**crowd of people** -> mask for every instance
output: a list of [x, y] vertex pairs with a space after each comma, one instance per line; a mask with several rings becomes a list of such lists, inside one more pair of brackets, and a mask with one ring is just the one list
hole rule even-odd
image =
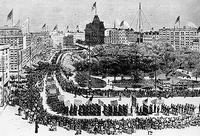
[[173, 89], [166, 91], [150, 89], [144, 89], [134, 90], [130, 90], [126, 88], [119, 91], [120, 90], [107, 89], [109, 90], [95, 89], [94, 89], [90, 91], [87, 89], [76, 87], [74, 86], [73, 82], [65, 78], [61, 73], [61, 69], [58, 69], [56, 72], [56, 77], [63, 90], [67, 92], [72, 93], [76, 95], [88, 95], [92, 94], [99, 97], [129, 97], [133, 94], [137, 97], [162, 97], [166, 98], [173, 97], [200, 97], [200, 90], [198, 89], [191, 90], [187, 89]]
[[[116, 120], [117, 119], [99, 119], [95, 117], [91, 119], [84, 118], [78, 119], [72, 117], [75, 116], [101, 116], [101, 107], [103, 108], [102, 112], [106, 116], [127, 116], [128, 110], [127, 105], [117, 105], [119, 106], [107, 105], [101, 106], [97, 104], [87, 104], [89, 105], [82, 104], [78, 106], [75, 105], [65, 106], [65, 104], [58, 99], [58, 95], [51, 95], [47, 94], [47, 103], [52, 110], [63, 115], [54, 115], [47, 112], [44, 108], [42, 104], [42, 99], [40, 95], [41, 90], [34, 86], [38, 81], [42, 81], [44, 76], [37, 76], [33, 73], [29, 75], [26, 84], [28, 90], [21, 91], [17, 90], [14, 91], [13, 95], [19, 99], [15, 103], [15, 99], [10, 99], [9, 104], [10, 102], [14, 105], [18, 105], [18, 115], [21, 116], [30, 123], [35, 123], [35, 133], [39, 132], [38, 128], [38, 124], [49, 126], [49, 131], [57, 131], [52, 127], [56, 128], [57, 126], [65, 128], [67, 130], [76, 130], [76, 134], [81, 134], [83, 130], [88, 133], [97, 134], [108, 134], [108, 135], [125, 133], [130, 134], [134, 133], [138, 130], [141, 129], [145, 130], [175, 128], [179, 129], [188, 127], [193, 126], [200, 126], [200, 114], [195, 114], [194, 115], [195, 106], [189, 104], [183, 105], [181, 104], [168, 106], [163, 104], [159, 109], [157, 106], [154, 109], [154, 105], [147, 107], [146, 112], [143, 108], [141, 111], [149, 114], [157, 112], [157, 113], [170, 114], [186, 114], [183, 116], [167, 117], [140, 117]], [[199, 90], [197, 91], [189, 92], [186, 90], [173, 90], [173, 92], [158, 92], [159, 96], [163, 98], [163, 94], [168, 94], [172, 93], [172, 97], [181, 96], [190, 96], [192, 92], [195, 96], [199, 96], [200, 92]], [[82, 93], [86, 94], [90, 93], [83, 89], [77, 88], [73, 86], [69, 86], [67, 84], [62, 87], [66, 89], [62, 89], [74, 94], [80, 95]], [[136, 97], [149, 97], [157, 95], [153, 90], [142, 90], [135, 91]], [[107, 94], [110, 96], [115, 95], [117, 91], [111, 90], [95, 90], [91, 93], [93, 94], [103, 92], [103, 95], [107, 96]], [[131, 90], [126, 89], [119, 93], [122, 96], [129, 96], [129, 98], [131, 94]], [[55, 72], [58, 73], [57, 78], [59, 82], [63, 79], [59, 72]], [[136, 112], [140, 113], [140, 106], [136, 107]], [[200, 105], [199, 107], [199, 113], [200, 113]], [[55, 61], [58, 59], [52, 59]], [[58, 57], [59, 55], [55, 56]]]
[[[70, 116], [101, 116], [102, 114], [102, 113], [106, 116], [127, 116], [128, 114], [128, 105], [110, 105], [112, 104], [105, 105], [107, 104], [102, 105], [90, 103], [91, 104], [79, 104], [81, 105], [72, 104], [69, 106], [65, 106], [64, 101], [60, 101], [58, 98], [58, 94], [47, 94], [47, 103], [51, 109], [53, 111], [63, 115]], [[103, 111], [102, 109], [103, 107]]]
[[138, 130], [158, 130], [170, 128], [180, 129], [192, 126], [200, 126], [200, 115], [190, 116], [165, 117], [152, 117], [140, 118], [138, 117], [134, 118], [115, 120], [117, 119], [96, 119], [98, 118], [88, 119], [84, 118], [82, 119], [78, 119], [67, 117], [49, 114], [42, 109], [40, 110], [44, 112], [39, 113], [30, 111], [26, 112], [26, 110], [22, 108], [20, 115], [24, 113], [26, 117], [24, 119], [30, 120], [29, 121], [29, 123], [37, 122], [39, 124], [45, 125], [49, 126], [49, 130], [54, 131], [55, 131], [57, 126], [62, 127], [66, 129], [67, 130], [75, 130], [77, 134], [81, 134], [82, 131], [86, 131], [87, 133], [98, 134], [104, 134], [113, 135], [125, 133], [130, 134], [134, 133]]

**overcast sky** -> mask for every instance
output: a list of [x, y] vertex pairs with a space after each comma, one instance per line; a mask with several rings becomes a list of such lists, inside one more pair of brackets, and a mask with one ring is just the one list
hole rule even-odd
[[92, 21], [94, 14], [91, 10], [92, 5], [96, 1], [97, 3], [98, 14], [100, 18], [104, 23], [106, 27], [112, 27], [115, 19], [119, 21], [126, 20], [135, 30], [137, 19], [134, 19], [138, 10], [138, 5], [140, 1], [142, 4], [142, 9], [144, 13], [145, 17], [143, 16], [144, 27], [148, 28], [153, 27], [157, 29], [163, 27], [173, 27], [176, 19], [180, 14], [181, 18], [181, 26], [188, 24], [188, 22], [192, 22], [198, 26], [200, 25], [200, 5], [199, 7], [200, 0], [4, 0], [0, 0], [0, 24], [1, 26], [7, 23], [6, 18], [12, 8], [14, 12], [14, 23], [16, 23], [18, 19], [25, 20], [28, 16], [31, 22], [30, 26], [32, 31], [36, 31], [40, 30], [43, 24], [46, 22], [51, 30], [57, 23], [60, 30], [64, 29], [68, 24], [70, 29], [74, 29], [78, 24], [81, 30], [83, 30], [86, 24]]

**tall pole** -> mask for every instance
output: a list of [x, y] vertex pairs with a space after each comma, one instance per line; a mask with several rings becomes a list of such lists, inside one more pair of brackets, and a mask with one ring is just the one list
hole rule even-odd
[[12, 28], [13, 26], [13, 8], [12, 11], [12, 21], [11, 19], [12, 23]]
[[17, 59], [18, 71], [18, 91], [19, 89], [19, 46], [17, 49]]
[[88, 64], [89, 68], [89, 77], [88, 88], [91, 89], [91, 70], [90, 61], [91, 57], [90, 46], [90, 42], [89, 44], [89, 66]]
[[95, 11], [95, 15], [97, 15], [97, 7], [96, 5]]
[[28, 23], [27, 21], [28, 25], [27, 33], [29, 33], [30, 26], [29, 22], [30, 24], [29, 18], [28, 16]]
[[[157, 87], [157, 83], [156, 85], [157, 77], [156, 68], [155, 70], [155, 92], [157, 89], [156, 90]], [[155, 66], [157, 66], [156, 58], [157, 60], [156, 55], [154, 59], [155, 59]]]
[[30, 48], [29, 54], [30, 52], [29, 56], [30, 54], [30, 67], [31, 69], [32, 61], [32, 55], [31, 46], [31, 44], [29, 48]]
[[139, 43], [140, 45], [141, 35], [141, 3], [139, 3]]
[[4, 106], [4, 56], [2, 56], [1, 60], [2, 58], [2, 63], [1, 61], [2, 65], [2, 93], [3, 101], [2, 99], [3, 103]]

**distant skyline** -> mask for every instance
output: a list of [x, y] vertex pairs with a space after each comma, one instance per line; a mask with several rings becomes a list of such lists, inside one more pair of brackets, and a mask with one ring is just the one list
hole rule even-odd
[[156, 30], [162, 27], [173, 27], [178, 16], [181, 16], [181, 26], [194, 23], [198, 27], [200, 24], [200, 11], [199, 0], [0, 0], [0, 25], [2, 26], [7, 23], [6, 19], [9, 12], [13, 9], [14, 17], [14, 25], [20, 19], [22, 23], [28, 16], [30, 19], [30, 27], [31, 31], [39, 31], [44, 23], [48, 24], [50, 31], [57, 24], [59, 29], [62, 30], [66, 29], [67, 25], [68, 25], [70, 29], [75, 29], [78, 24], [80, 26], [80, 30], [84, 30], [86, 24], [92, 21], [94, 14], [91, 10], [93, 3], [97, 1], [97, 10], [100, 20], [104, 21], [105, 28], [113, 27], [114, 20], [118, 20], [117, 22], [124, 20], [135, 30], [136, 24], [136, 18], [133, 23], [133, 20], [135, 17], [138, 10], [138, 5], [140, 1], [142, 4], [142, 9], [150, 25], [145, 21], [144, 22], [146, 28], [154, 27]]

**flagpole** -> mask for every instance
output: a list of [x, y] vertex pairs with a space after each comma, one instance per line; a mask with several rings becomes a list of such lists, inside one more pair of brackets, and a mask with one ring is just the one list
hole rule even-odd
[[29, 26], [30, 28], [29, 23], [29, 16], [28, 18], [28, 28], [27, 33], [29, 33], [29, 28], [30, 30]]
[[[13, 27], [13, 17], [14, 17], [12, 14], [12, 27]], [[12, 8], [12, 13], [13, 15], [13, 10]]]
[[2, 91], [3, 101], [2, 99], [3, 103], [4, 106], [4, 56], [2, 56], [1, 60], [2, 58], [2, 63], [1, 61], [2, 65]]
[[95, 15], [97, 15], [97, 7], [96, 5], [95, 11]]

